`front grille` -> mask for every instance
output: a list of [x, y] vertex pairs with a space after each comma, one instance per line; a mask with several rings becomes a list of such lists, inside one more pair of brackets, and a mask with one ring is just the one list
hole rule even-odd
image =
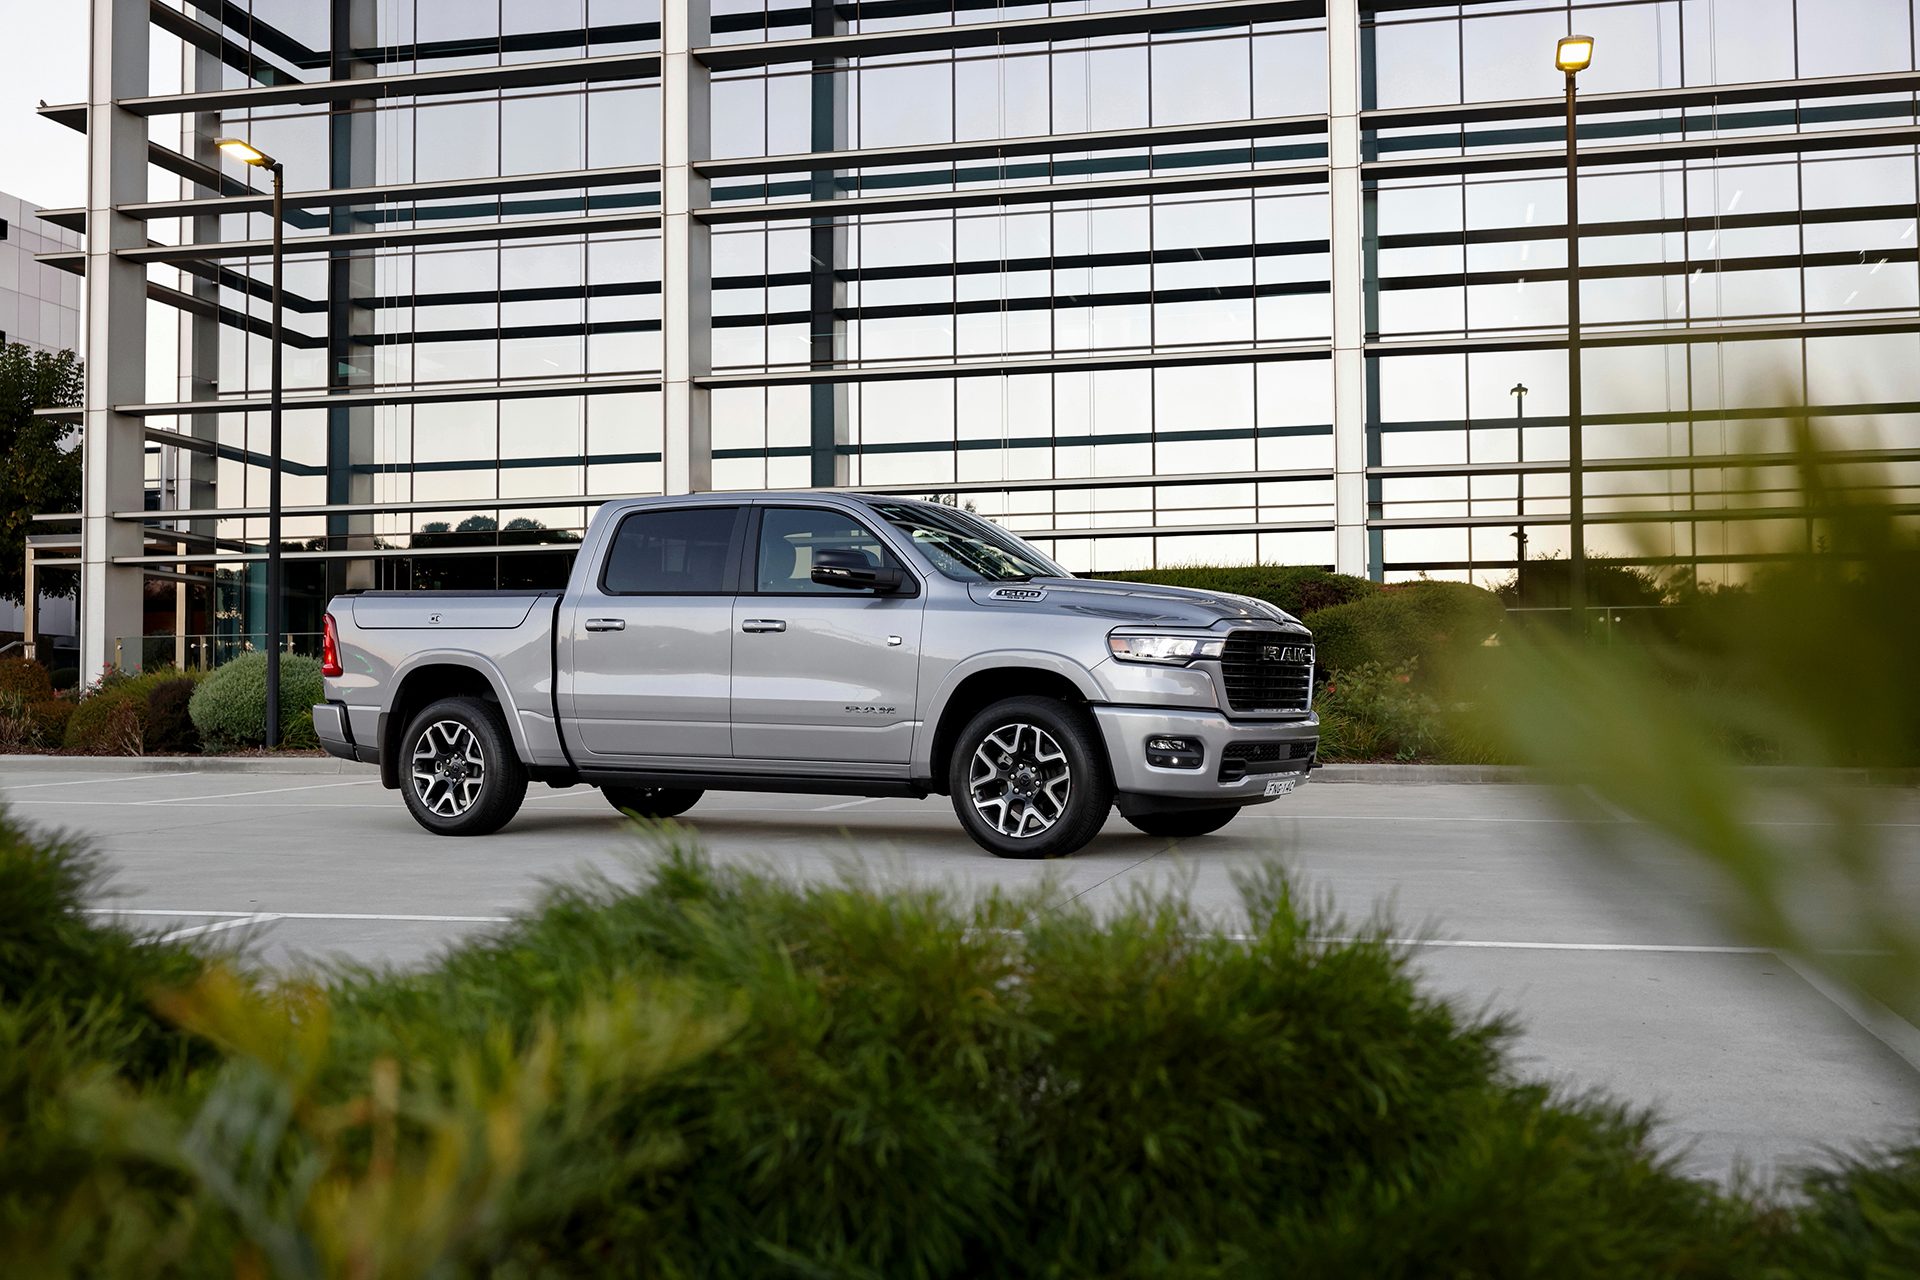
[[1316, 743], [1309, 741], [1293, 742], [1247, 743], [1232, 744], [1224, 748], [1217, 778], [1222, 783], [1238, 781], [1250, 775], [1297, 772], [1310, 767], [1316, 751]]
[[1272, 711], [1304, 711], [1309, 709], [1312, 683], [1314, 650], [1310, 638], [1272, 631], [1235, 631], [1226, 638], [1221, 664], [1228, 709], [1237, 712]]

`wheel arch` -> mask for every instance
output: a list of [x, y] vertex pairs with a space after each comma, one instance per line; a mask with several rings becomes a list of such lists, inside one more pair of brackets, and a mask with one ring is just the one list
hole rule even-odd
[[[1098, 701], [1098, 689], [1090, 675], [1076, 665], [1051, 654], [998, 654], [984, 656], [951, 673], [933, 714], [928, 717], [927, 753], [921, 767], [933, 793], [948, 794], [947, 777], [954, 747], [963, 727], [980, 711], [998, 701], [1019, 696], [1045, 697], [1083, 708]], [[1112, 769], [1105, 757], [1105, 741], [1095, 732], [1103, 767]]]
[[408, 724], [420, 709], [444, 698], [466, 696], [478, 698], [499, 707], [512, 745], [523, 761], [527, 758], [527, 748], [517, 712], [497, 672], [472, 656], [458, 654], [422, 655], [396, 674], [394, 695], [379, 722], [381, 782], [389, 790], [401, 786], [402, 737]]

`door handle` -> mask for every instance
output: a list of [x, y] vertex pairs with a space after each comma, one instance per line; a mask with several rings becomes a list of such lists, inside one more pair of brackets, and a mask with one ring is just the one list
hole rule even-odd
[[589, 618], [585, 623], [585, 629], [590, 632], [605, 631], [623, 631], [626, 624], [624, 619], [616, 618]]
[[742, 622], [742, 631], [750, 633], [785, 632], [787, 625], [784, 620], [770, 619], [747, 619]]

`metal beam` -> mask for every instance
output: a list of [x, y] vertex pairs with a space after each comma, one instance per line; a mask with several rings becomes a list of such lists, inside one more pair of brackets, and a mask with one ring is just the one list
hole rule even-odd
[[734, 158], [702, 161], [696, 167], [710, 179], [764, 174], [920, 164], [935, 165], [1001, 157], [1207, 143], [1269, 137], [1324, 134], [1327, 117], [1315, 115], [1260, 118], [1235, 122], [1152, 126], [1141, 128], [862, 149], [844, 149], [761, 157]]
[[[660, 214], [649, 212], [589, 215], [561, 218], [315, 235], [296, 238], [286, 246], [288, 257], [335, 250], [353, 250], [517, 239], [599, 232], [608, 233], [659, 228]], [[118, 257], [126, 261], [172, 263], [267, 256], [271, 240], [245, 240], [183, 245], [146, 245], [115, 250]]]
[[1321, 17], [1326, 5], [1318, 0], [1226, 0], [1222, 2], [1059, 15], [986, 23], [968, 23], [702, 47], [693, 51], [698, 59], [713, 70], [743, 69], [792, 62], [812, 62], [992, 46], [1034, 44], [1126, 34], [1145, 34], [1197, 30]]
[[[597, 395], [659, 391], [659, 378], [633, 379], [582, 379], [437, 387], [385, 387], [366, 390], [284, 396], [283, 403], [288, 412], [311, 408], [363, 407], [456, 402], [478, 400], [513, 400], [568, 395]], [[163, 417], [205, 413], [221, 414], [264, 411], [268, 407], [266, 396], [255, 396], [184, 402], [131, 403], [117, 406], [115, 411], [137, 417]]]
[[852, 216], [866, 212], [893, 213], [1100, 199], [1127, 195], [1182, 194], [1218, 190], [1237, 190], [1323, 183], [1330, 172], [1325, 164], [1257, 169], [1251, 169], [1009, 187], [995, 186], [883, 196], [862, 196], [830, 201], [806, 201], [745, 205], [722, 204], [700, 209], [697, 216], [711, 223], [762, 222], [827, 216]]
[[660, 56], [649, 53], [626, 53], [545, 61], [383, 75], [207, 91], [141, 96], [121, 100], [121, 109], [142, 116], [268, 108], [342, 101], [433, 96], [517, 88], [649, 78], [659, 75]]
[[1094, 352], [1061, 356], [956, 362], [926, 362], [820, 370], [796, 368], [717, 373], [699, 380], [708, 387], [803, 385], [825, 381], [867, 382], [936, 377], [968, 377], [1160, 367], [1183, 367], [1328, 358], [1330, 351], [1325, 343], [1144, 352], [1118, 354]]
[[[659, 167], [651, 165], [465, 179], [288, 192], [284, 202], [288, 208], [331, 208], [343, 205], [402, 204], [524, 192], [659, 182]], [[250, 191], [243, 195], [141, 202], [122, 208], [124, 215], [140, 219], [162, 219], [209, 214], [266, 213], [271, 207], [271, 193]]]

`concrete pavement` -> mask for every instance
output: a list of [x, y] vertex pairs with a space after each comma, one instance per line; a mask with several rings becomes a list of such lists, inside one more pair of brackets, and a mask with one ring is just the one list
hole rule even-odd
[[[1523, 785], [1313, 783], [1288, 800], [1247, 812], [1221, 833], [1177, 847], [1139, 834], [1118, 818], [1080, 855], [1050, 864], [995, 860], [965, 839], [946, 801], [711, 794], [684, 818], [718, 861], [756, 864], [805, 878], [860, 872], [878, 883], [944, 883], [961, 891], [1042, 884], [1098, 908], [1144, 885], [1184, 884], [1199, 905], [1231, 928], [1234, 873], [1275, 857], [1323, 891], [1350, 920], [1387, 908], [1403, 936], [1431, 938], [1416, 961], [1435, 987], [1466, 1006], [1513, 1012], [1523, 1030], [1514, 1050], [1520, 1071], [1577, 1088], [1603, 1086], [1668, 1117], [1663, 1133], [1692, 1171], [1724, 1178], [1740, 1162], [1763, 1174], [1858, 1144], [1912, 1138], [1920, 1127], [1920, 1066], [1897, 1034], [1881, 1038], [1781, 959], [1728, 935], [1711, 917], [1717, 890], [1672, 853], [1644, 841], [1632, 864], [1594, 856], [1589, 843], [1607, 815], [1567, 816], [1544, 789]], [[223, 933], [281, 966], [338, 955], [369, 962], [417, 964], [451, 941], [530, 904], [544, 883], [596, 869], [621, 877], [643, 853], [595, 790], [534, 788], [521, 815], [496, 837], [452, 841], [423, 833], [367, 769], [275, 761], [272, 772], [130, 771], [120, 761], [0, 764], [0, 792], [21, 818], [89, 835], [116, 869], [115, 896], [100, 905], [174, 932]], [[1920, 903], [1920, 793], [1886, 789], [1881, 820]]]

